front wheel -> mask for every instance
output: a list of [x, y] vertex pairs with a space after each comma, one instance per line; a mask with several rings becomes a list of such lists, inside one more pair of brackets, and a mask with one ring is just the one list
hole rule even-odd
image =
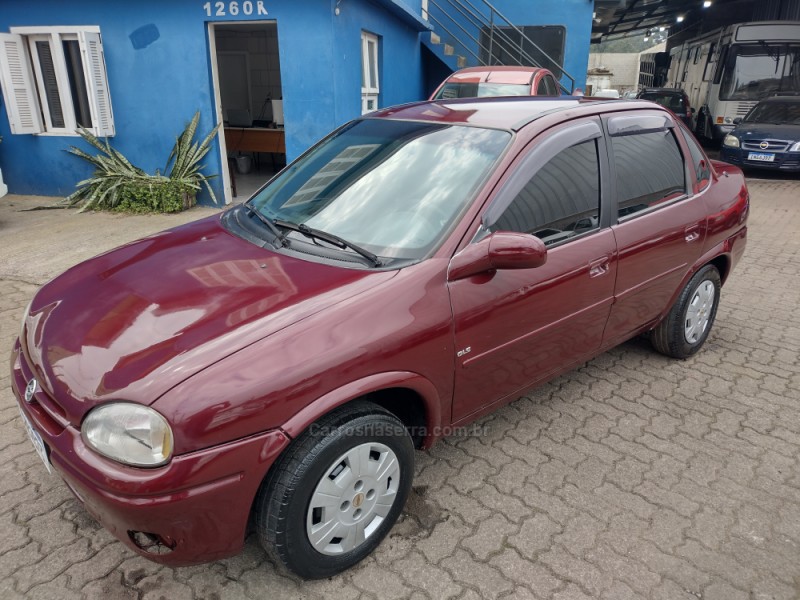
[[335, 411], [313, 425], [295, 441], [275, 466], [260, 489], [255, 505], [255, 520], [260, 539], [268, 552], [299, 576], [310, 579], [329, 577], [354, 565], [370, 554], [387, 534], [399, 516], [410, 490], [414, 467], [413, 443], [405, 427], [395, 416], [376, 405], [366, 402], [357, 402]]
[[671, 357], [685, 359], [696, 353], [703, 345], [709, 334], [715, 318], [720, 297], [721, 281], [717, 268], [712, 265], [706, 265], [691, 278], [666, 317], [652, 332], [651, 343], [657, 351]]

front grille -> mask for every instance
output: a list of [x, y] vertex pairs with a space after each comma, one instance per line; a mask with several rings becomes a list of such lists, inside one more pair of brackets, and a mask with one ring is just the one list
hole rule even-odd
[[742, 117], [746, 115], [758, 102], [752, 101], [754, 102], [739, 102], [736, 108], [736, 116], [740, 116]]
[[786, 151], [791, 143], [790, 141], [778, 140], [748, 139], [742, 141], [742, 146], [744, 149], [757, 151], [782, 152]]

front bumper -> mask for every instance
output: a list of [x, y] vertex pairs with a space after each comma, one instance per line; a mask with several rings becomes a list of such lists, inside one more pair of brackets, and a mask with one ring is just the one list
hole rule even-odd
[[730, 148], [723, 145], [720, 150], [720, 160], [742, 167], [749, 168], [754, 168], [792, 172], [800, 172], [800, 152], [779, 152], [766, 150], [762, 152], [776, 155], [772, 162], [748, 160], [749, 152], [758, 152], [760, 151], [738, 148]]
[[241, 550], [254, 497], [269, 468], [290, 441], [282, 431], [274, 430], [218, 446], [174, 457], [167, 465], [152, 469], [128, 467], [106, 459], [91, 450], [84, 444], [79, 430], [58, 420], [39, 391], [29, 403], [24, 400], [24, 389], [32, 376], [17, 341], [11, 356], [12, 388], [21, 411], [44, 441], [50, 463], [89, 512], [114, 535], [134, 551], [152, 560], [174, 566], [201, 563], [235, 554]]

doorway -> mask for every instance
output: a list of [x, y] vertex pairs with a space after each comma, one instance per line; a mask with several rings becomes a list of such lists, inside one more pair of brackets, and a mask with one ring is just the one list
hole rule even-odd
[[221, 169], [226, 204], [245, 201], [285, 164], [285, 139], [283, 115], [283, 98], [277, 28], [275, 20], [241, 23], [210, 23], [209, 27], [212, 73], [217, 123], [221, 124], [219, 138], [223, 159]]

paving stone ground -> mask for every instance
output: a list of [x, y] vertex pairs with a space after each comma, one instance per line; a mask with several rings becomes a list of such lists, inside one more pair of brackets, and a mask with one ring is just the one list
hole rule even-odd
[[[56, 476], [48, 476], [25, 436], [10, 391], [7, 369], [0, 369], [0, 598], [60, 599], [85, 598], [154, 600], [264, 598], [482, 598], [712, 600], [788, 600], [800, 598], [800, 225], [800, 180], [751, 180], [752, 207], [747, 254], [723, 290], [717, 322], [703, 351], [689, 361], [673, 361], [653, 353], [644, 340], [630, 341], [485, 418], [471, 434], [448, 439], [428, 452], [419, 453], [414, 491], [405, 515], [376, 553], [353, 570], [329, 580], [305, 583], [274, 568], [251, 535], [241, 556], [203, 566], [173, 570], [135, 556], [97, 525]], [[13, 197], [0, 201], [0, 347], [10, 348], [21, 314], [37, 285], [86, 255], [204, 213], [158, 218], [16, 212], [36, 199]]]

